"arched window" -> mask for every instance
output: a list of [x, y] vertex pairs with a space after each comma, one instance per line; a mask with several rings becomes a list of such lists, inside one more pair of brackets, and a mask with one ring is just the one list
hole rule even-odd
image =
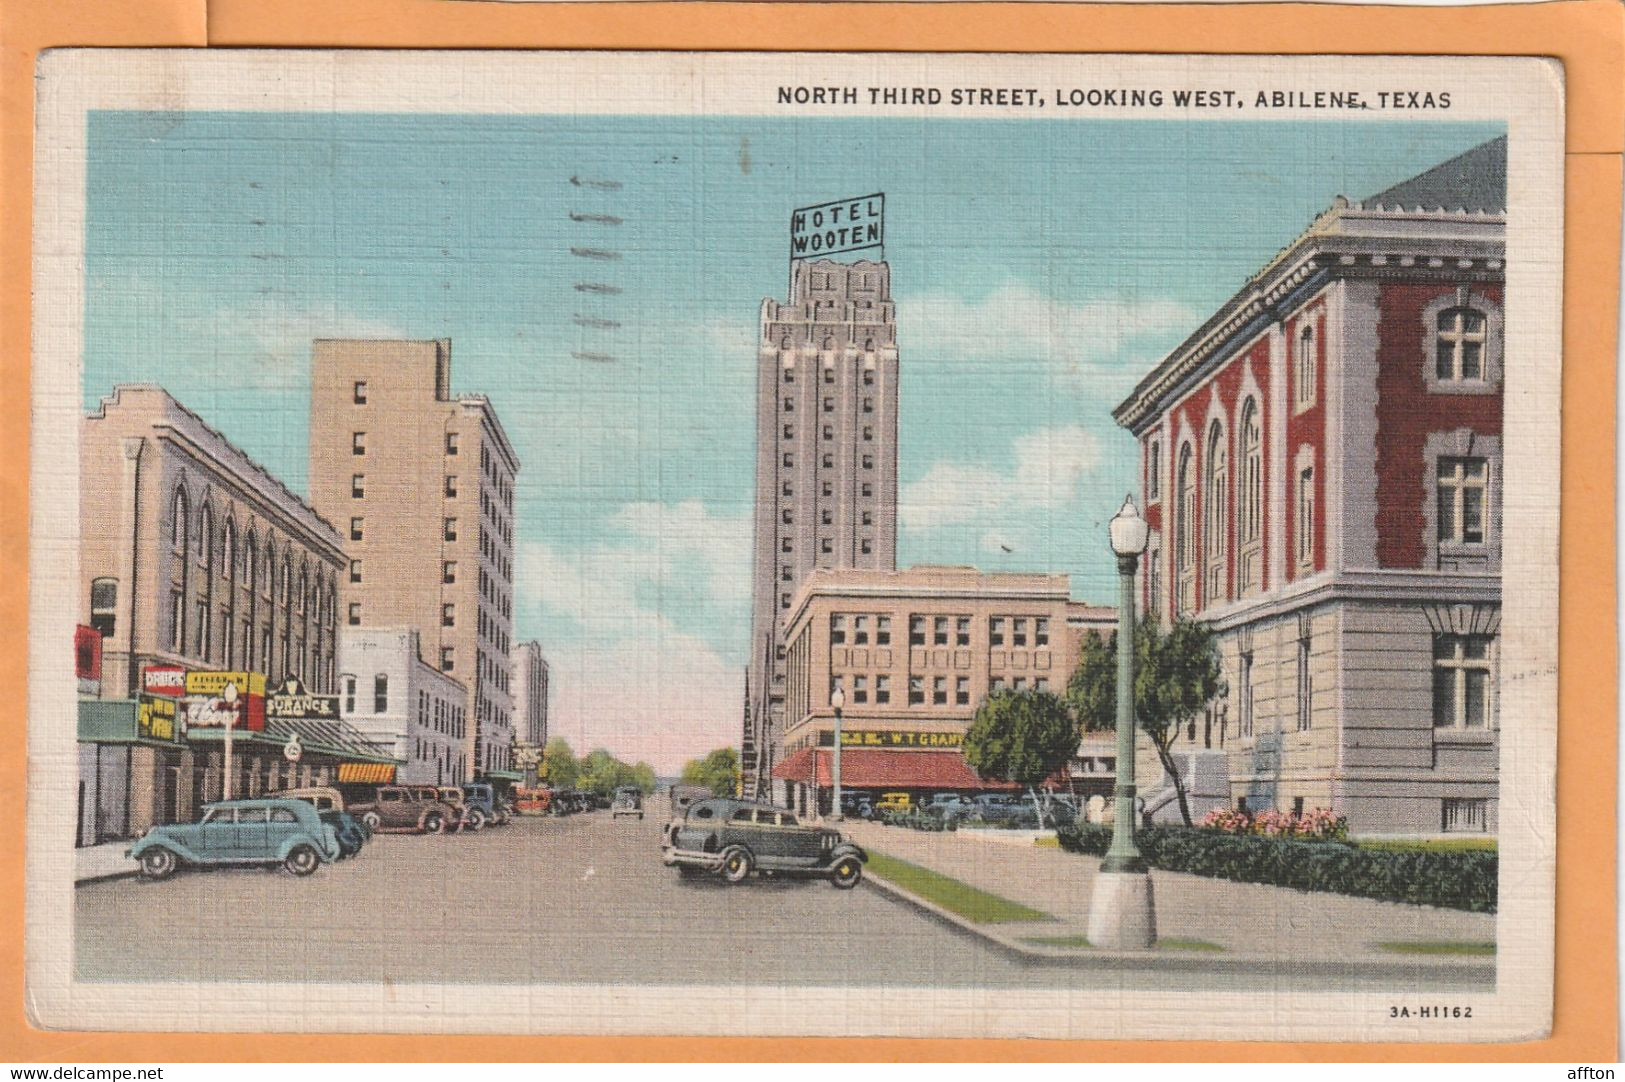
[[178, 580], [172, 580], [169, 610], [169, 648], [176, 653], [185, 652], [187, 621], [187, 598], [189, 579], [189, 542], [191, 525], [190, 521], [189, 502], [183, 489], [177, 489], [172, 502], [172, 550], [176, 558], [175, 563], [178, 570]]
[[172, 500], [172, 550], [178, 554], [185, 555], [188, 549], [189, 529], [189, 506], [184, 489], [177, 489]]
[[261, 585], [261, 592], [268, 601], [275, 602], [275, 553], [274, 542], [267, 538], [263, 559], [263, 581]]
[[197, 557], [206, 569], [212, 570], [215, 553], [215, 536], [212, 509], [206, 501], [201, 507], [197, 551]]
[[1206, 557], [1204, 564], [1206, 575], [1205, 600], [1223, 600], [1226, 590], [1226, 560], [1228, 493], [1228, 448], [1222, 424], [1216, 420], [1210, 425], [1206, 448], [1205, 521]]
[[233, 521], [228, 517], [223, 529], [223, 541], [221, 573], [227, 578], [228, 582], [236, 582], [238, 552], [236, 538], [236, 529]]
[[1175, 524], [1175, 551], [1177, 586], [1177, 608], [1180, 613], [1192, 612], [1195, 607], [1195, 585], [1196, 541], [1195, 537], [1196, 483], [1194, 457], [1189, 443], [1182, 445], [1179, 455], [1176, 474], [1177, 508]]
[[1437, 380], [1452, 382], [1483, 382], [1486, 378], [1485, 351], [1487, 339], [1487, 320], [1484, 313], [1475, 308], [1460, 306], [1447, 309], [1437, 317], [1435, 361]]
[[1299, 409], [1313, 406], [1317, 397], [1317, 376], [1318, 360], [1316, 352], [1315, 332], [1313, 326], [1306, 323], [1299, 333], [1296, 345], [1295, 368], [1295, 402]]
[[1262, 446], [1259, 413], [1256, 401], [1250, 397], [1244, 402], [1240, 425], [1240, 464], [1237, 523], [1238, 545], [1238, 593], [1244, 593], [1261, 587], [1262, 517]]
[[292, 592], [292, 570], [291, 557], [286, 549], [282, 559], [281, 578], [280, 582], [281, 594], [280, 600], [283, 608], [288, 610], [291, 606]]

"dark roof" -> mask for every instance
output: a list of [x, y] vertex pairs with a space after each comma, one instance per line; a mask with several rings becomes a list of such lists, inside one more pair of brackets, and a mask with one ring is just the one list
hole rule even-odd
[[1390, 209], [1504, 213], [1506, 206], [1507, 136], [1502, 136], [1479, 145], [1364, 200], [1361, 206], [1367, 209], [1382, 207]]

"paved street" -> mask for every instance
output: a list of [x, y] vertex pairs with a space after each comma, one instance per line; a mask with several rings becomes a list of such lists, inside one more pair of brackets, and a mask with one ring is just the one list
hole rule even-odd
[[[548, 983], [723, 983], [970, 987], [1165, 987], [1167, 974], [1088, 964], [1044, 965], [1017, 960], [867, 888], [839, 892], [823, 881], [761, 880], [731, 889], [712, 877], [685, 881], [658, 860], [659, 819], [611, 821], [606, 811], [563, 819], [528, 818], [472, 836], [378, 836], [356, 860], [325, 866], [307, 880], [259, 869], [188, 870], [158, 884], [129, 878], [88, 884], [76, 890], [78, 969], [82, 979]], [[1187, 974], [1182, 980], [1235, 988], [1325, 987], [1325, 975]]]

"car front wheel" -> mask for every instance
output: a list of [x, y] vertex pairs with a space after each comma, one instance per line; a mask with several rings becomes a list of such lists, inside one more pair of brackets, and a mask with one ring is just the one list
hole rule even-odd
[[830, 882], [838, 889], [852, 889], [862, 880], [862, 864], [856, 857], [845, 857], [836, 863], [831, 872]]
[[143, 853], [140, 859], [140, 868], [143, 875], [149, 879], [158, 880], [166, 878], [174, 873], [178, 866], [178, 861], [174, 853], [162, 847], [154, 847]]
[[732, 885], [743, 883], [749, 876], [753, 868], [753, 860], [749, 852], [743, 849], [735, 848], [724, 854], [720, 867], [720, 874], [724, 881]]
[[423, 831], [428, 834], [441, 834], [444, 830], [444, 820], [438, 812], [430, 812], [423, 819]]
[[320, 856], [312, 846], [306, 844], [302, 844], [297, 846], [288, 853], [283, 862], [285, 869], [295, 876], [308, 876], [316, 870], [320, 863]]
[[370, 831], [375, 831], [381, 826], [381, 817], [376, 811], [369, 811], [363, 815], [362, 820]]
[[467, 827], [470, 831], [477, 832], [483, 829], [486, 824], [486, 816], [482, 808], [473, 808], [468, 817]]

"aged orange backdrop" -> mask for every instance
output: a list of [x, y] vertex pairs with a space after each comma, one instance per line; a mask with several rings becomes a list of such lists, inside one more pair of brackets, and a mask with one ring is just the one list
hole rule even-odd
[[[0, 442], [5, 487], [0, 542], [9, 567], [27, 567], [30, 212], [34, 59], [42, 48], [70, 46], [756, 49], [1310, 53], [1516, 54], [1558, 57], [1566, 66], [1567, 96], [1564, 434], [1556, 1021], [1551, 1039], [1515, 1045], [1369, 1045], [756, 1039], [434, 1038], [45, 1033], [29, 1028], [24, 1009], [22, 831], [0, 833], [0, 1046], [17, 1059], [92, 1060], [671, 1059], [1326, 1060], [1612, 1060], [1617, 1059], [1615, 929], [1615, 509], [1613, 461], [1615, 383], [1625, 13], [1607, 0], [1510, 7], [1418, 10], [1274, 5], [1144, 6], [840, 4], [495, 4], [441, 0], [291, 0], [275, 7], [246, 0], [88, 0], [68, 7], [13, 0], [4, 23], [3, 274], [0, 363], [10, 381]], [[26, 576], [14, 573], [0, 584], [0, 678], [19, 701], [26, 686]], [[0, 747], [0, 793], [25, 793], [25, 743], [18, 732]]]

